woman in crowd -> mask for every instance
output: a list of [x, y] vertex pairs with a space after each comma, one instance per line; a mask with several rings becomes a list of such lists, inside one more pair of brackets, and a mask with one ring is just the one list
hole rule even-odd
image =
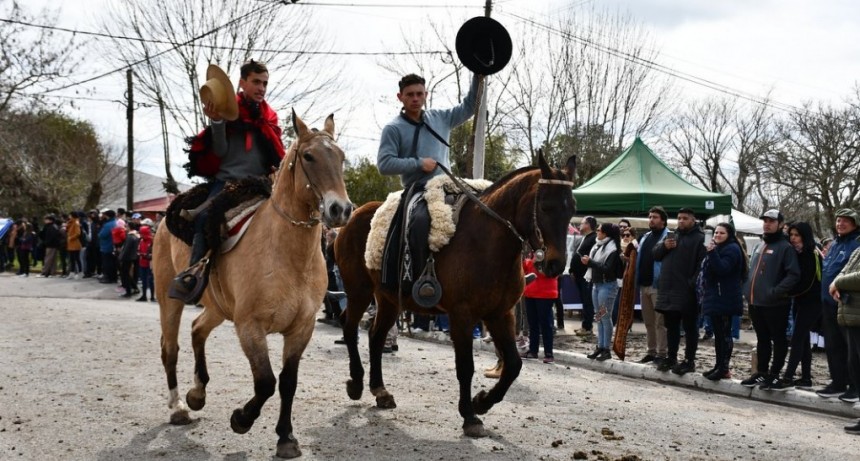
[[535, 268], [533, 254], [522, 261], [525, 274], [533, 273], [537, 274], [537, 278], [525, 287], [524, 295], [525, 307], [529, 328], [529, 350], [521, 357], [529, 359], [538, 358], [539, 340], [542, 336], [544, 348], [544, 363], [553, 363], [553, 305], [558, 296], [558, 284], [555, 277], [551, 278], [546, 276]]
[[[811, 226], [805, 222], [797, 222], [789, 225], [789, 241], [798, 253], [798, 260], [801, 271], [801, 279], [791, 296], [793, 300], [794, 332], [792, 336], [790, 354], [782, 382], [769, 386], [773, 390], [779, 390], [792, 386], [803, 388], [811, 388], [811, 366], [812, 354], [810, 340], [810, 332], [812, 327], [821, 315], [821, 259], [815, 243]], [[794, 376], [799, 363], [801, 367], [801, 377], [795, 380]]]
[[716, 359], [714, 367], [704, 374], [705, 378], [714, 381], [731, 378], [730, 364], [733, 348], [732, 317], [741, 315], [743, 311], [742, 284], [748, 270], [745, 256], [736, 235], [734, 227], [728, 223], [720, 223], [715, 228], [713, 238], [707, 248], [707, 253], [703, 262], [699, 277], [698, 290], [702, 305], [703, 314], [710, 317], [713, 330]]
[[[151, 265], [153, 240], [152, 225], [152, 221], [146, 218], [141, 224], [139, 233], [140, 237], [138, 245], [138, 254], [139, 276], [141, 283], [141, 296], [135, 300], [139, 302], [151, 301], [155, 301], [154, 290], [154, 280]], [[150, 295], [147, 299], [147, 290], [149, 290]]]
[[22, 221], [19, 225], [19, 229], [16, 235], [16, 240], [15, 244], [19, 263], [19, 267], [18, 276], [23, 277], [28, 277], [30, 272], [31, 253], [34, 249], [36, 244], [36, 236], [30, 223]]
[[588, 256], [582, 256], [581, 261], [588, 269], [585, 278], [593, 283], [592, 296], [595, 309], [595, 322], [598, 328], [598, 343], [595, 351], [586, 357], [602, 361], [611, 358], [610, 347], [613, 330], [612, 311], [618, 291], [617, 278], [621, 272], [622, 262], [620, 258], [620, 231], [617, 225], [609, 223], [602, 223], [597, 230], [596, 241]]

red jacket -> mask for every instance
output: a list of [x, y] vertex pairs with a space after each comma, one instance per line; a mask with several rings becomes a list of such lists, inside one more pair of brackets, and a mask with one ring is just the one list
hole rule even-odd
[[151, 230], [149, 226], [141, 226], [140, 231], [141, 236], [138, 248], [138, 257], [139, 267], [146, 268], [150, 267], [151, 261], [151, 251], [153, 242], [153, 238]]
[[537, 274], [537, 278], [525, 287], [524, 296], [529, 298], [546, 299], [554, 299], [558, 297], [558, 286], [557, 277], [550, 278], [535, 269], [533, 258], [528, 258], [523, 261], [523, 266], [525, 274], [532, 273]]

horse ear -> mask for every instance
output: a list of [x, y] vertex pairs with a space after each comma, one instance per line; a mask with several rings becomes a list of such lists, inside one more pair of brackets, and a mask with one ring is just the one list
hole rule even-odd
[[568, 159], [564, 168], [564, 170], [567, 175], [571, 180], [575, 180], [576, 164], [576, 155], [571, 155]]
[[300, 138], [304, 136], [308, 131], [306, 124], [298, 117], [294, 109], [292, 109], [292, 117], [293, 127], [297, 137]]
[[551, 169], [547, 163], [545, 159], [543, 154], [542, 149], [538, 149], [537, 153], [538, 155], [538, 164], [541, 171], [542, 177], [547, 178], [551, 178]]
[[333, 137], [334, 137], [335, 126], [334, 123], [334, 118], [333, 114], [330, 114], [326, 119], [324, 123], [324, 131], [326, 132]]

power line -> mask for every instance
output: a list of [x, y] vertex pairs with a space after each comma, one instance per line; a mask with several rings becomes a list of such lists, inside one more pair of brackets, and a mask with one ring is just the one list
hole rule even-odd
[[550, 26], [516, 14], [504, 12], [504, 14], [560, 36], [565, 39], [586, 45], [604, 53], [685, 81], [757, 104], [788, 112], [798, 112], [804, 109], [789, 104], [766, 100], [759, 97], [695, 75], [675, 70], [651, 60], [636, 56], [628, 53], [567, 32], [556, 29]]
[[69, 88], [97, 80], [120, 71], [124, 71], [145, 62], [159, 57], [167, 53], [206, 37], [222, 29], [246, 19], [252, 15], [263, 12], [266, 8], [273, 9], [276, 4], [271, 4], [251, 11], [237, 18], [231, 20], [215, 28], [181, 43], [148, 57], [123, 66], [119, 68], [103, 73], [87, 79], [43, 91], [43, 93], [49, 93]]
[[[4, 18], [0, 18], [0, 22], [2, 22], [47, 30], [66, 32], [71, 34], [107, 38], [118, 40], [125, 40], [143, 43], [156, 44], [177, 45], [176, 42], [149, 38], [135, 37], [97, 32], [26, 22]], [[445, 50], [417, 51], [389, 52], [385, 51], [373, 52], [351, 51], [344, 52], [330, 51], [317, 51], [297, 50], [263, 49], [253, 48], [246, 50], [250, 52], [283, 54], [329, 55], [340, 56], [378, 56], [421, 55], [448, 54]], [[220, 45], [212, 45], [202, 44], [198, 47], [216, 50], [233, 50], [235, 47]]]

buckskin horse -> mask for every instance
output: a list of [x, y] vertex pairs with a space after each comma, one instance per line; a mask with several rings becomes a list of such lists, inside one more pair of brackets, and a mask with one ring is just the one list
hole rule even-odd
[[[462, 208], [457, 229], [449, 244], [434, 255], [438, 280], [443, 288], [441, 300], [435, 308], [421, 308], [406, 294], [399, 300], [396, 292], [380, 287], [380, 270], [368, 270], [365, 261], [365, 250], [372, 217], [382, 203], [370, 202], [357, 209], [335, 241], [335, 253], [347, 296], [343, 333], [349, 356], [350, 378], [347, 382], [347, 393], [352, 400], [361, 399], [364, 372], [358, 350], [357, 331], [359, 321], [375, 294], [378, 309], [370, 334], [370, 390], [380, 408], [396, 408], [394, 397], [384, 386], [381, 359], [385, 336], [399, 315], [399, 306], [421, 314], [449, 314], [450, 333], [455, 349], [456, 373], [459, 384], [459, 413], [464, 418], [463, 428], [465, 436], [482, 437], [488, 435], [478, 414], [484, 414], [502, 399], [520, 372], [522, 363], [515, 344], [515, 317], [512, 309], [524, 290], [523, 251], [529, 246], [545, 254], [540, 270], [552, 277], [560, 275], [566, 266], [566, 240], [569, 221], [575, 212], [575, 202], [572, 191], [576, 157], [569, 158], [563, 171], [550, 168], [539, 152], [539, 167], [526, 167], [511, 172], [481, 193], [478, 199], [498, 216], [494, 217], [476, 203], [469, 202]], [[471, 399], [471, 384], [474, 368], [472, 349], [472, 328], [480, 321], [484, 322], [504, 363], [500, 379], [489, 392], [482, 391]]]
[[181, 301], [169, 298], [167, 292], [172, 279], [188, 264], [189, 247], [165, 228], [156, 235], [152, 260], [157, 298], [160, 306], [162, 360], [167, 377], [171, 424], [190, 423], [189, 410], [202, 410], [206, 400], [206, 386], [209, 381], [205, 356], [205, 342], [211, 331], [225, 320], [233, 321], [242, 349], [250, 362], [254, 383], [254, 396], [241, 408], [235, 410], [230, 420], [231, 429], [237, 433], [246, 433], [259, 415], [266, 400], [275, 393], [276, 381], [270, 362], [266, 335], [278, 332], [284, 336], [283, 365], [278, 384], [281, 400], [280, 416], [275, 430], [278, 435], [277, 456], [288, 458], [300, 456], [301, 450], [293, 434], [291, 412], [296, 389], [299, 361], [312, 335], [315, 315], [324, 297], [327, 284], [326, 268], [320, 246], [321, 231], [320, 220], [333, 227], [344, 225], [353, 210], [343, 182], [344, 153], [334, 141], [334, 116], [326, 118], [323, 131], [311, 131], [293, 111], [293, 124], [298, 137], [290, 146], [275, 177], [270, 198], [259, 207], [247, 232], [230, 252], [220, 255], [210, 274], [210, 281], [201, 301], [205, 308], [193, 321], [191, 333], [195, 360], [194, 385], [186, 395], [187, 406], [179, 396], [176, 373], [179, 328], [184, 305]]

